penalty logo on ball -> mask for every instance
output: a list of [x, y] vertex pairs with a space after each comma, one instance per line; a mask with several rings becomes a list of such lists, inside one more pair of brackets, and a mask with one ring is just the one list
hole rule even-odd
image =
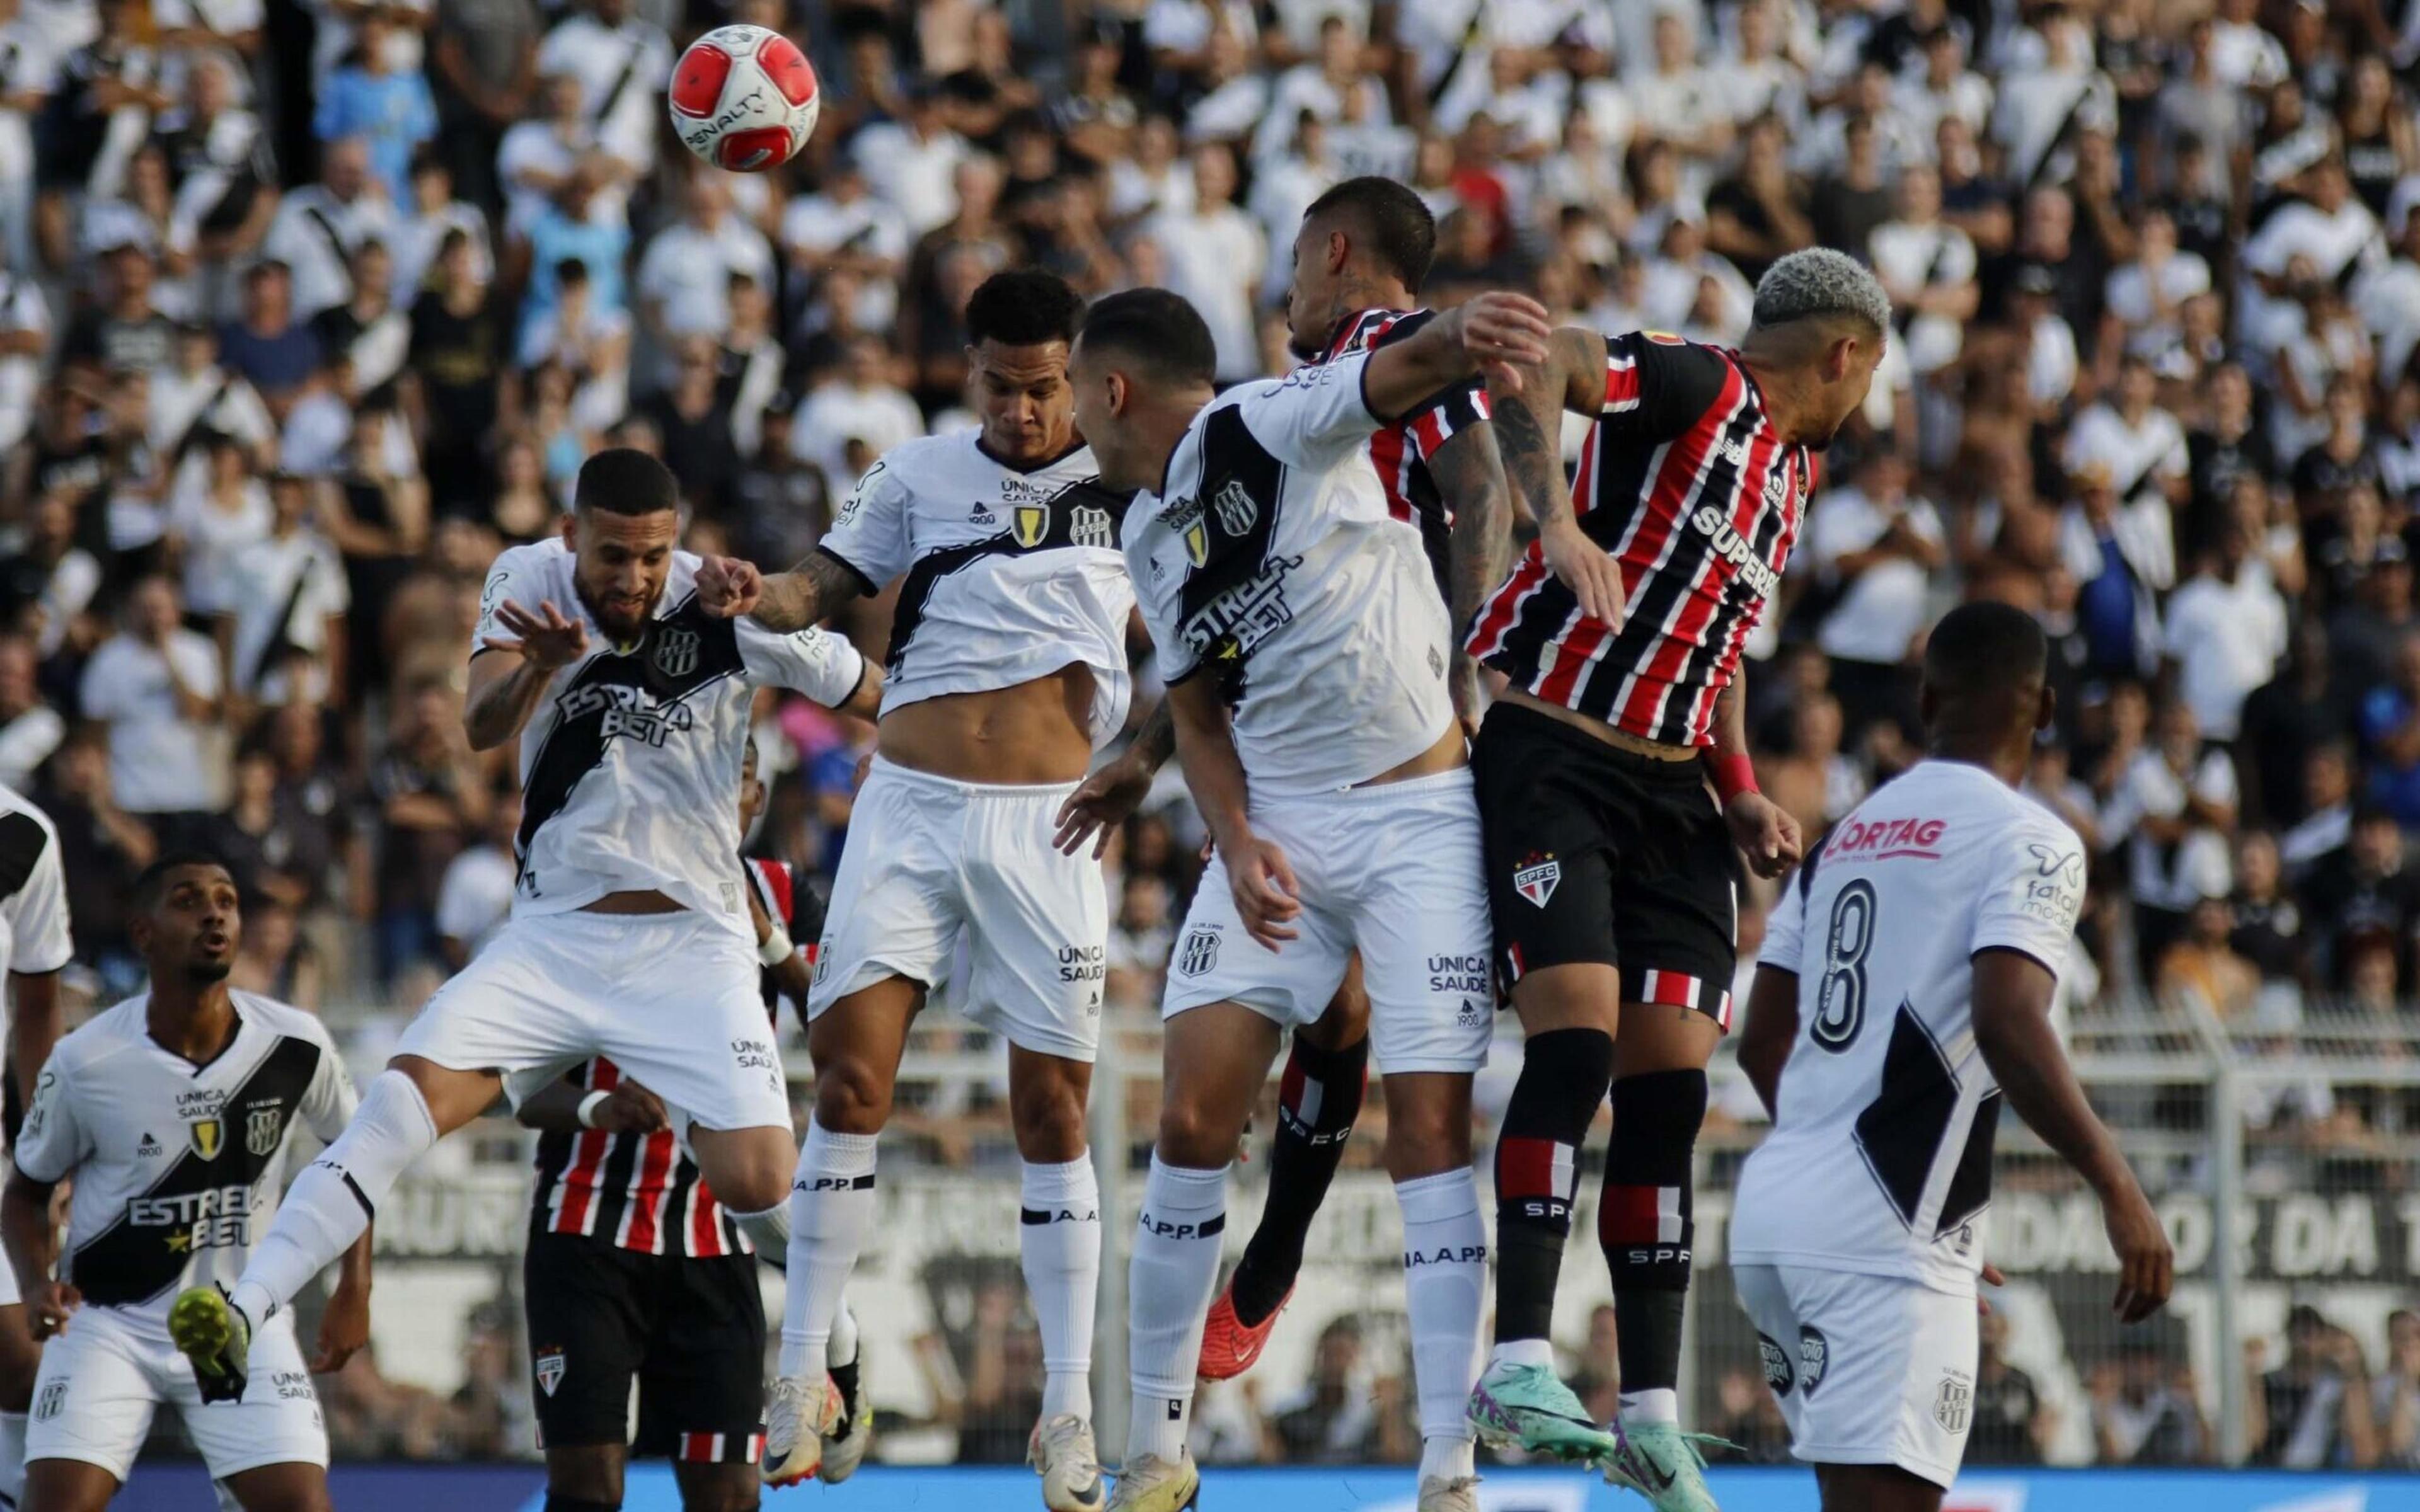
[[668, 92], [669, 114], [675, 132], [691, 152], [709, 163], [735, 172], [763, 172], [785, 163], [804, 147], [819, 116], [820, 92], [814, 70], [800, 48], [781, 34], [752, 25], [727, 25], [707, 33], [692, 43], [676, 63]]

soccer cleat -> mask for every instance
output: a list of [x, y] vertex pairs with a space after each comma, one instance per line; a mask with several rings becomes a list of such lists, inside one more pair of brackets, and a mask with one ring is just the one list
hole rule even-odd
[[820, 1373], [812, 1378], [787, 1377], [777, 1380], [768, 1394], [764, 1460], [759, 1470], [764, 1485], [778, 1488], [795, 1485], [816, 1476], [822, 1467], [825, 1441], [840, 1427], [841, 1396], [827, 1376]]
[[845, 1481], [859, 1469], [870, 1446], [874, 1413], [861, 1387], [861, 1355], [859, 1363], [833, 1368], [830, 1378], [833, 1391], [840, 1400], [836, 1429], [824, 1437], [821, 1464], [815, 1477], [829, 1485]]
[[1621, 1422], [1615, 1427], [1621, 1446], [1602, 1463], [1607, 1483], [1634, 1489], [1649, 1499], [1657, 1512], [1719, 1512], [1703, 1479], [1701, 1443], [1736, 1447], [1716, 1437], [1683, 1433], [1675, 1424], [1652, 1422]]
[[244, 1314], [216, 1286], [200, 1286], [188, 1288], [174, 1299], [166, 1323], [172, 1343], [190, 1361], [202, 1402], [240, 1401], [246, 1385], [251, 1326]]
[[1548, 1368], [1498, 1362], [1490, 1365], [1473, 1390], [1466, 1410], [1467, 1419], [1482, 1442], [1497, 1449], [1516, 1449], [1593, 1465], [1606, 1460], [1621, 1447], [1617, 1435], [1597, 1427], [1575, 1395]]
[[1277, 1319], [1294, 1292], [1292, 1287], [1266, 1318], [1254, 1326], [1242, 1323], [1233, 1306], [1232, 1276], [1208, 1313], [1197, 1370], [1201, 1380], [1224, 1381], [1237, 1377], [1250, 1368], [1262, 1353]]
[[1173, 1464], [1156, 1456], [1140, 1456], [1124, 1467], [1117, 1477], [1115, 1489], [1106, 1512], [1182, 1512], [1198, 1504], [1200, 1490], [1200, 1476], [1188, 1448]]
[[1073, 1413], [1060, 1413], [1035, 1426], [1029, 1443], [1028, 1463], [1043, 1477], [1043, 1504], [1052, 1512], [1101, 1512], [1108, 1496], [1100, 1468], [1092, 1426]]
[[1477, 1476], [1462, 1476], [1450, 1478], [1433, 1476], [1423, 1479], [1420, 1485], [1416, 1512], [1479, 1512], [1480, 1504], [1476, 1496]]

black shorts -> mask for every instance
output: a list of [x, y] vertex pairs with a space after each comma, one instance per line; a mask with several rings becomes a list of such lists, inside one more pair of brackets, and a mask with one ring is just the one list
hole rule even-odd
[[[534, 1229], [525, 1257], [525, 1305], [535, 1381], [533, 1397], [543, 1443], [554, 1447], [629, 1443], [634, 1457], [754, 1464], [761, 1457], [766, 1322], [752, 1254], [697, 1258], [650, 1255], [617, 1247], [604, 1240]], [[636, 1438], [628, 1433], [628, 1401], [634, 1377], [641, 1392]]]
[[1473, 769], [1481, 821], [1491, 916], [1502, 982], [1509, 988], [1525, 974], [1554, 965], [1590, 963], [1618, 966], [1623, 1002], [1662, 1004], [1702, 1011], [1728, 1030], [1735, 964], [1738, 857], [1699, 762], [1664, 762], [1630, 753], [1533, 710], [1500, 702], [1489, 709], [1473, 748]]

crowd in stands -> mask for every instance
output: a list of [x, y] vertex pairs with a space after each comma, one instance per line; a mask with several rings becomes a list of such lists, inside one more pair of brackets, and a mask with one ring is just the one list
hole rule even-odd
[[[1285, 248], [1309, 200], [1344, 176], [1378, 172], [1415, 186], [1440, 221], [1430, 301], [1514, 285], [1575, 322], [1735, 341], [1762, 268], [1811, 243], [1868, 259], [1900, 311], [1882, 380], [1826, 463], [1782, 592], [1751, 644], [1749, 690], [1763, 783], [1815, 834], [1918, 755], [1913, 662], [1931, 620], [1962, 596], [2018, 602], [2052, 631], [2059, 713], [2031, 785], [2090, 841], [2095, 898], [2071, 973], [2071, 1007], [2143, 1000], [2258, 1037], [2294, 1034], [2323, 1002], [2353, 1048], [2407, 1055], [2420, 956], [2420, 116], [2419, 0], [0, 0], [0, 781], [32, 794], [59, 825], [85, 993], [106, 999], [137, 984], [123, 918], [128, 880], [162, 848], [198, 842], [237, 861], [249, 903], [239, 983], [315, 1007], [411, 1006], [493, 926], [508, 901], [517, 798], [510, 762], [469, 749], [458, 716], [484, 570], [499, 548], [549, 533], [582, 457], [605, 443], [657, 450], [683, 483], [690, 542], [786, 565], [887, 446], [963, 424], [963, 302], [991, 270], [1038, 263], [1091, 292], [1159, 283], [1202, 309], [1230, 381], [1282, 370]], [[823, 81], [821, 126], [795, 166], [748, 177], [702, 169], [668, 135], [659, 90], [681, 43], [729, 20], [781, 27], [808, 45]], [[1172, 776], [1113, 849], [1111, 999], [1146, 1016], [1199, 862], [1200, 831]], [[829, 876], [869, 733], [770, 697], [760, 716], [774, 802], [752, 845]], [[2420, 1329], [2405, 1318], [2388, 1374], [2369, 1382], [2314, 1323], [2259, 1393], [2274, 1455], [2304, 1452], [2313, 1380], [2376, 1412], [2368, 1454], [2411, 1456]], [[1359, 1368], [1357, 1336], [1331, 1330], [1311, 1397], [1234, 1430], [1238, 1454], [1366, 1452], [1390, 1429], [1318, 1396]], [[2091, 1389], [2104, 1458], [2196, 1457], [2208, 1432], [2147, 1412], [2173, 1381], [2115, 1362]], [[2408, 1133], [2412, 1111], [2390, 1098], [2348, 1111], [2320, 1094], [2275, 1097], [2261, 1117], [2363, 1140]], [[841, 628], [877, 649], [888, 600], [853, 605]], [[1774, 1426], [1744, 1390], [1735, 1435], [1770, 1445]]]

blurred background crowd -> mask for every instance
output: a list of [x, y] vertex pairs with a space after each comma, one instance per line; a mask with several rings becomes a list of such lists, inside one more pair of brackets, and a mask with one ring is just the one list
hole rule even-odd
[[[886, 447], [963, 424], [963, 302], [991, 270], [1040, 263], [1091, 293], [1159, 283], [1201, 308], [1230, 381], [1282, 370], [1285, 248], [1309, 200], [1342, 177], [1378, 172], [1418, 188], [1441, 224], [1431, 302], [1514, 285], [1575, 322], [1735, 340], [1764, 266], [1814, 243], [1868, 259], [1894, 297], [1900, 327], [1869, 405], [1830, 454], [1783, 590], [1751, 645], [1749, 689], [1763, 783], [1815, 834], [1917, 755], [1912, 664], [1928, 623], [1963, 595], [2022, 603], [2053, 633], [2060, 714], [2032, 786], [2091, 842], [2095, 898], [2069, 976], [2071, 1022], [2212, 1023], [2248, 1051], [2420, 1057], [2420, 868], [2405, 856], [2420, 819], [2420, 0], [0, 0], [0, 781], [34, 795], [61, 831], [84, 993], [105, 1001], [138, 984], [123, 929], [126, 883], [163, 846], [201, 842], [236, 860], [250, 900], [239, 983], [329, 1012], [364, 1063], [508, 905], [518, 800], [509, 762], [468, 749], [458, 713], [483, 572], [501, 547], [549, 533], [581, 458], [605, 443], [659, 451], [689, 496], [690, 543], [787, 565]], [[2369, 1342], [2300, 1311], [2243, 1365], [2259, 1451], [2288, 1462], [2420, 1462], [2420, 1323], [2404, 1312]], [[669, 136], [659, 90], [681, 44], [728, 20], [782, 28], [807, 45], [823, 79], [822, 125], [797, 164], [760, 177], [703, 170]], [[1300, 1394], [1238, 1404], [1220, 1443], [1233, 1458], [1352, 1458], [1407, 1452], [1399, 1382], [1350, 1317], [1322, 1332]], [[2286, 1191], [2326, 1163], [2344, 1191], [2399, 1190], [2420, 1096], [2313, 1077], [2260, 1085], [2254, 1180]], [[1172, 772], [1112, 849], [1111, 1002], [1146, 1031], [1201, 835]], [[751, 846], [828, 878], [869, 733], [768, 695], [760, 714], [774, 801]], [[369, 1366], [331, 1424], [383, 1452], [509, 1443], [487, 1394], [521, 1392], [508, 1312], [479, 1325], [466, 1406], [411, 1402]], [[2207, 1458], [2206, 1390], [2151, 1354], [2080, 1366], [2095, 1458]], [[980, 1170], [1006, 1158], [996, 1081], [938, 1077], [897, 1137], [933, 1165]], [[966, 1307], [933, 1363], [936, 1420], [1021, 1386], [1012, 1305]], [[2040, 1453], [2051, 1410], [2024, 1370], [1986, 1361], [1974, 1459]], [[1713, 1384], [1741, 1443], [1772, 1453], [1779, 1421], [1745, 1369]], [[1584, 1388], [1604, 1388], [1610, 1325], [1570, 1342]], [[889, 600], [853, 605], [841, 628], [878, 652]], [[2190, 1133], [2197, 1115], [2149, 1093], [2144, 1126]], [[1743, 899], [1743, 971], [1762, 931], [1755, 893]], [[985, 1048], [941, 1025], [928, 1052]]]

